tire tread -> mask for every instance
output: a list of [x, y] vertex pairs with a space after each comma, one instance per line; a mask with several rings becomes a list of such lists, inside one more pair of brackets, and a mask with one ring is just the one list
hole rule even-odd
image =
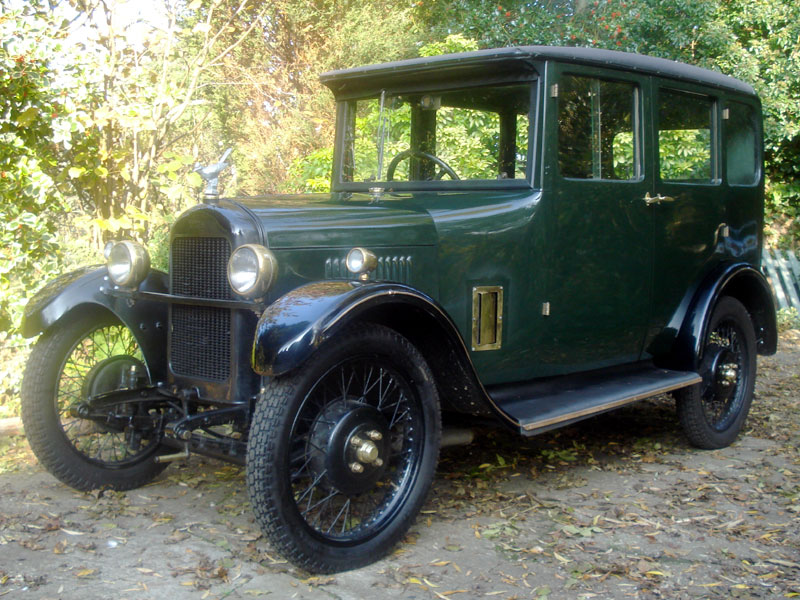
[[151, 460], [118, 470], [109, 469], [93, 465], [81, 457], [60, 434], [57, 416], [51, 406], [56, 384], [54, 378], [69, 347], [75, 340], [75, 336], [100, 320], [105, 324], [118, 324], [118, 320], [108, 317], [88, 314], [61, 326], [57, 325], [43, 334], [32, 349], [24, 374], [21, 389], [21, 415], [29, 445], [39, 461], [53, 476], [63, 483], [79, 491], [88, 491], [101, 488], [107, 488], [122, 491], [138, 488], [150, 482], [167, 466]]
[[[292, 563], [310, 572], [329, 573], [357, 568], [373, 562], [389, 551], [405, 534], [416, 516], [418, 509], [406, 512], [395, 527], [393, 535], [379, 548], [360, 557], [349, 556], [346, 565], [326, 560], [318, 555], [301, 547], [291, 526], [281, 517], [279, 509], [280, 499], [276, 491], [284, 484], [280, 479], [280, 470], [273, 467], [280, 459], [276, 436], [268, 434], [272, 431], [280, 431], [287, 418], [293, 399], [305, 383], [305, 373], [313, 370], [317, 363], [324, 362], [324, 357], [317, 354], [298, 372], [271, 381], [256, 405], [248, 443], [247, 468], [247, 485], [252, 509], [261, 528], [273, 546]], [[378, 336], [387, 344], [397, 343], [408, 354], [419, 360], [429, 382], [433, 383], [433, 376], [418, 350], [407, 340], [392, 330], [382, 326], [370, 324], [363, 324], [348, 329], [329, 343], [344, 344], [349, 339], [356, 339], [365, 334]], [[438, 398], [435, 386], [431, 387], [436, 417], [433, 433], [437, 441], [434, 465], [438, 460], [438, 441], [441, 435]], [[272, 501], [264, 502], [260, 500], [272, 496]]]

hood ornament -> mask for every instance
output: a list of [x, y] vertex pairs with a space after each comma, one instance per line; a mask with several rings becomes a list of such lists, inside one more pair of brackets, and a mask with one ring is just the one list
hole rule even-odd
[[225, 161], [232, 152], [232, 148], [228, 148], [220, 158], [218, 162], [204, 167], [198, 163], [194, 167], [193, 171], [199, 174], [206, 183], [203, 196], [203, 202], [210, 204], [217, 204], [219, 200], [219, 174], [231, 164]]

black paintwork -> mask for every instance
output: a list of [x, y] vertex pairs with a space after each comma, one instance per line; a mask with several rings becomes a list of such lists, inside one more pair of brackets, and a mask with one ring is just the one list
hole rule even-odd
[[754, 321], [759, 353], [769, 355], [775, 353], [777, 348], [777, 331], [775, 310], [771, 291], [765, 277], [751, 265], [746, 263], [736, 263], [723, 266], [705, 280], [694, 298], [692, 305], [682, 320], [682, 325], [671, 356], [671, 365], [675, 368], [680, 368], [694, 371], [698, 369], [702, 358], [703, 344], [708, 332], [707, 327], [716, 302], [723, 295], [730, 295], [737, 298], [745, 305]]
[[467, 79], [479, 79], [482, 84], [489, 84], [496, 80], [509, 81], [509, 73], [523, 81], [536, 71], [534, 65], [548, 60], [660, 76], [737, 92], [752, 96], [757, 95], [751, 86], [737, 79], [706, 69], [666, 59], [610, 50], [575, 47], [521, 46], [419, 58], [326, 72], [320, 76], [321, 81], [328, 86], [339, 99], [371, 93], [383, 86], [394, 90], [409, 87], [422, 90], [426, 84], [440, 88], [445, 87], [445, 76], [462, 83]]
[[260, 317], [254, 338], [252, 361], [254, 370], [264, 375], [279, 376], [299, 367], [308, 359], [318, 346], [350, 324], [362, 320], [380, 322], [401, 331], [424, 355], [434, 372], [449, 374], [436, 382], [446, 407], [460, 412], [498, 417], [504, 423], [516, 426], [513, 420], [495, 406], [480, 382], [456, 327], [448, 316], [435, 301], [420, 291], [405, 285], [385, 282], [365, 283], [350, 281], [324, 281], [299, 287], [272, 303]]
[[[108, 278], [106, 266], [82, 268], [62, 276], [50, 282], [34, 295], [26, 307], [21, 328], [24, 337], [32, 337], [48, 329], [62, 319], [67, 318], [76, 311], [97, 310], [107, 310], [114, 314], [130, 329], [142, 349], [152, 382], [166, 378], [167, 303], [148, 300], [132, 300], [116, 294]], [[167, 274], [152, 269], [139, 288], [142, 292], [167, 293]]]
[[489, 388], [490, 395], [499, 406], [519, 422], [521, 434], [528, 435], [542, 433], [617, 408], [633, 401], [698, 382], [701, 377], [690, 371], [675, 371], [656, 367], [647, 361], [612, 368], [550, 378], [545, 378], [531, 382], [493, 386]]

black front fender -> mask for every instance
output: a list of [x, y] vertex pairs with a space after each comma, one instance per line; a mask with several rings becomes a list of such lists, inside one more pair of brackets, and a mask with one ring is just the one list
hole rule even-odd
[[284, 374], [300, 365], [327, 339], [366, 310], [385, 303], [412, 305], [429, 313], [434, 312], [437, 320], [447, 323], [456, 336], [455, 328], [434, 301], [424, 294], [407, 286], [395, 283], [366, 283], [343, 281], [326, 281], [309, 284], [295, 289], [278, 299], [268, 307], [259, 319], [254, 340], [252, 364], [255, 371], [264, 375], [276, 376]]
[[431, 367], [444, 406], [453, 411], [482, 417], [495, 416], [503, 423], [518, 430], [519, 422], [497, 406], [479, 380], [457, 328], [445, 311], [429, 296], [409, 286], [388, 282], [365, 283], [342, 281], [326, 281], [306, 285], [289, 292], [270, 305], [261, 316], [256, 329], [252, 357], [253, 370], [263, 375], [280, 376], [302, 366], [321, 344], [333, 337], [348, 324], [362, 319], [383, 324], [396, 330], [418, 348]]
[[[68, 318], [77, 311], [106, 310], [114, 314], [132, 331], [143, 352], [151, 377], [155, 381], [166, 377], [166, 358], [168, 305], [164, 303], [131, 298], [112, 293], [105, 266], [93, 266], [79, 269], [50, 281], [32, 297], [25, 308], [21, 330], [24, 337], [32, 337], [45, 331], [63, 319]], [[139, 287], [140, 291], [164, 293], [168, 292], [168, 279], [165, 273], [153, 269]]]

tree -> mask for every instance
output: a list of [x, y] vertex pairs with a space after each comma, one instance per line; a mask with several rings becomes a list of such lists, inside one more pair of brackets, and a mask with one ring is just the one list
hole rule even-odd
[[36, 5], [29, 5], [22, 10], [0, 9], [0, 90], [4, 105], [0, 119], [0, 245], [0, 332], [12, 329], [19, 321], [27, 290], [36, 287], [54, 271], [59, 259], [59, 251], [54, 239], [58, 216], [65, 212], [65, 200], [56, 182], [62, 177], [63, 166], [57, 154], [70, 146], [75, 133], [81, 128], [75, 119], [76, 107], [68, 96], [65, 79], [57, 77], [49, 65], [50, 57], [61, 52], [64, 33], [61, 24], [36, 11]]
[[717, 70], [750, 82], [760, 94], [764, 106], [768, 236], [771, 243], [798, 246], [800, 238], [800, 55], [797, 51], [797, 41], [800, 37], [800, 5], [789, 0], [548, 0], [433, 0], [417, 3], [416, 18], [425, 24], [434, 38], [456, 33], [475, 39], [481, 47], [536, 44], [587, 46], [635, 52], [681, 61]]
[[[260, 24], [266, 8], [256, 8], [254, 0], [243, 0], [233, 3], [214, 2], [206, 7], [198, 0], [185, 5], [177, 0], [164, 0], [159, 6], [161, 17], [129, 23], [121, 23], [118, 3], [108, 0], [84, 0], [77, 3], [85, 39], [80, 44], [94, 67], [95, 77], [89, 81], [90, 97], [84, 108], [84, 126], [98, 136], [97, 153], [93, 156], [78, 150], [71, 155], [77, 165], [69, 172], [76, 196], [108, 236], [121, 229], [130, 231], [136, 221], [144, 224], [139, 235], [147, 237], [146, 226], [157, 214], [172, 214], [182, 201], [191, 197], [191, 184], [198, 185], [200, 180], [194, 175], [184, 178], [193, 159], [198, 153], [194, 138], [203, 127], [211, 112], [199, 93], [230, 53], [243, 43]], [[241, 28], [242, 16], [248, 16], [247, 24]]]
[[[325, 191], [330, 181], [330, 154], [327, 148], [332, 145], [335, 115], [333, 96], [318, 80], [318, 74], [328, 70], [416, 56], [420, 34], [408, 3], [397, 0], [356, 2], [352, 0], [319, 0], [312, 3], [293, 0], [277, 0], [269, 4], [259, 35], [250, 37], [225, 58], [222, 65], [201, 92], [201, 97], [216, 109], [204, 134], [235, 147], [234, 158], [237, 172], [236, 191], [248, 194], [282, 191]], [[228, 31], [232, 37], [245, 21]], [[205, 147], [211, 147], [211, 139], [207, 138]]]

